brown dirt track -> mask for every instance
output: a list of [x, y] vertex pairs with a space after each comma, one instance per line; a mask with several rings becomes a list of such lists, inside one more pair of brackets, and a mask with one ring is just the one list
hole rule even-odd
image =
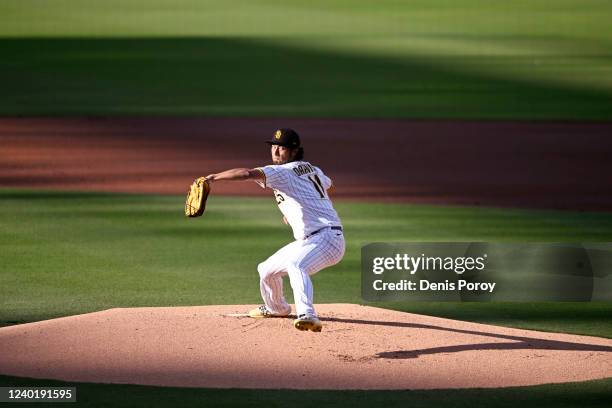
[[[183, 194], [192, 178], [232, 167], [252, 167], [269, 163], [269, 152], [261, 140], [268, 139], [276, 127], [295, 127], [303, 137], [307, 158], [331, 175], [337, 186], [335, 197], [374, 200], [397, 200], [422, 203], [510, 206], [608, 211], [612, 209], [612, 123], [585, 123], [445, 122], [384, 120], [147, 118], [105, 119], [32, 119], [0, 118], [0, 186], [84, 190]], [[215, 194], [270, 194], [249, 183], [215, 184]]]
[[612, 339], [530, 331], [457, 321], [350, 304], [328, 304], [316, 306], [325, 325], [322, 333], [301, 332], [293, 328], [291, 320], [278, 318], [261, 320], [226, 316], [231, 313], [243, 313], [252, 306], [221, 306], [117, 309], [8, 327], [0, 328], [0, 374], [71, 381], [193, 387], [235, 388], [358, 389], [411, 389], [501, 387], [567, 382], [612, 377]]

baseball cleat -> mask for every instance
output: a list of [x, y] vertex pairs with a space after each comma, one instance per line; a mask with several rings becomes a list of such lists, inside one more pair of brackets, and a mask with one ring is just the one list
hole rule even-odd
[[320, 320], [315, 316], [303, 315], [299, 315], [298, 319], [294, 320], [294, 327], [302, 331], [307, 331], [309, 330], [315, 332], [322, 332], [322, 324]]
[[267, 309], [266, 305], [262, 305], [258, 307], [249, 311], [248, 315], [252, 318], [263, 318], [284, 317], [288, 317], [290, 312], [290, 311], [286, 313], [274, 313]]

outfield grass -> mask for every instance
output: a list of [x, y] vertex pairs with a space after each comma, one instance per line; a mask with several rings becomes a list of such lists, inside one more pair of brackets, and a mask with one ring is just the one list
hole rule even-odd
[[352, 1], [192, 0], [68, 1], [5, 0], [0, 3], [0, 88], [4, 92], [0, 102], [0, 115], [169, 115], [329, 117], [526, 119], [612, 120], [612, 3], [598, 0], [529, 1], [517, 0]]
[[[0, 189], [0, 326], [117, 307], [260, 303], [256, 264], [292, 239], [290, 230], [280, 222], [280, 214], [271, 198], [210, 197], [207, 215], [200, 219], [186, 219], [183, 214], [183, 197], [85, 193], [35, 192]], [[346, 230], [347, 252], [344, 260], [338, 265], [314, 276], [316, 303], [363, 303], [360, 298], [360, 247], [366, 243], [377, 241], [612, 241], [612, 214], [482, 208], [341, 202], [335, 203]], [[612, 303], [415, 303], [373, 304], [420, 313], [502, 325], [612, 337]]]

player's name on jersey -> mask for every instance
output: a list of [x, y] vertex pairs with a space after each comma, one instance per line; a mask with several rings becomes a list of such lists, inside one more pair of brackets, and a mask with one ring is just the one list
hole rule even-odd
[[314, 173], [315, 171], [314, 167], [308, 163], [303, 163], [305, 164], [300, 164], [293, 168], [293, 170], [297, 176], [300, 176], [305, 174]]

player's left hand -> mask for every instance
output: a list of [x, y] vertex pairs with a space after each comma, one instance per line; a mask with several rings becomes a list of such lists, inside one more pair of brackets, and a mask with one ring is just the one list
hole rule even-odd
[[207, 199], [210, 192], [210, 182], [203, 177], [200, 177], [191, 184], [188, 190], [185, 205], [185, 215], [188, 217], [198, 217], [204, 214]]

